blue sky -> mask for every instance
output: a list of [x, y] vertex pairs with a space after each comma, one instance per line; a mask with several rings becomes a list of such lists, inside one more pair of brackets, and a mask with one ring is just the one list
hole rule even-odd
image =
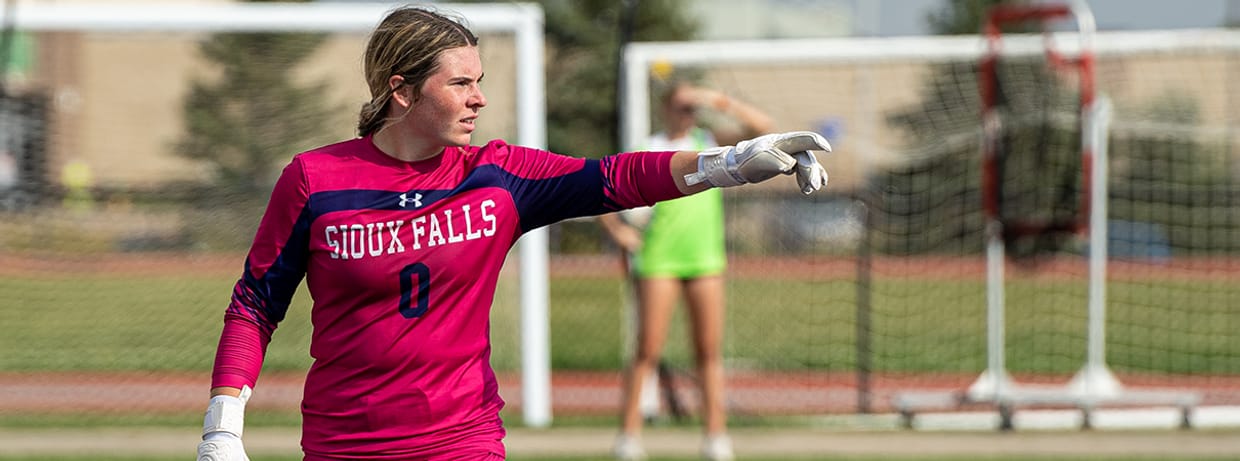
[[[1227, 14], [1228, 2], [1232, 3], [1233, 15], [1240, 14], [1240, 0], [1087, 0], [1099, 30], [1208, 28], [1221, 26]], [[867, 8], [860, 3], [867, 3], [869, 8], [879, 8], [878, 35], [916, 35], [929, 33], [925, 19], [927, 15], [941, 8], [947, 3], [943, 0], [852, 0], [854, 7]], [[858, 23], [858, 30], [865, 30], [864, 26]]]
[[[1231, 4], [1231, 15], [1240, 19], [1240, 0], [1086, 0], [1095, 17], [1098, 30], [1169, 29], [1221, 27], [1228, 14], [1228, 4]], [[926, 24], [926, 16], [946, 5], [946, 0], [751, 0], [756, 3], [765, 2], [778, 2], [787, 5], [846, 5], [855, 12], [854, 29], [858, 35], [922, 35], [931, 33]], [[321, 1], [375, 1], [371, 0], [316, 0]], [[710, 3], [716, 0], [693, 0]], [[877, 34], [869, 33], [876, 28]], [[405, 1], [390, 2], [399, 4]]]

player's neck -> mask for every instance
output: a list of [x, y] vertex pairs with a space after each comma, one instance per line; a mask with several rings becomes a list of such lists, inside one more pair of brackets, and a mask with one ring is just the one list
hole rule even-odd
[[666, 134], [668, 139], [673, 141], [688, 137], [691, 133], [692, 127], [678, 130], [671, 130], [667, 131]]
[[401, 130], [388, 129], [379, 131], [373, 135], [373, 143], [378, 149], [387, 155], [404, 162], [418, 162], [433, 158], [443, 153], [444, 147], [436, 145], [432, 146], [407, 136], [402, 136]]

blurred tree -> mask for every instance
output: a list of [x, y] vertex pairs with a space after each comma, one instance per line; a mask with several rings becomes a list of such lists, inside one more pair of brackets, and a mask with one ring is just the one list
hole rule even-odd
[[[908, 135], [910, 150], [922, 151], [921, 146], [943, 146], [932, 155], [906, 162], [874, 177], [871, 186], [875, 201], [870, 207], [882, 209], [875, 223], [875, 250], [893, 254], [914, 254], [939, 251], [958, 252], [981, 251], [983, 240], [978, 231], [982, 225], [978, 212], [981, 198], [975, 194], [980, 182], [980, 163], [977, 158], [978, 146], [972, 142], [954, 145], [942, 143], [943, 139], [977, 139], [968, 135], [978, 130], [980, 125], [976, 62], [959, 61], [937, 64], [921, 83], [920, 103], [888, 115], [887, 122], [894, 129]], [[999, 0], [949, 0], [938, 11], [927, 15], [926, 21], [933, 32], [940, 35], [978, 34], [988, 9], [1003, 2]], [[914, 229], [926, 229], [934, 232], [921, 232]]]
[[194, 80], [184, 102], [185, 134], [175, 147], [177, 155], [208, 163], [216, 187], [247, 194], [269, 190], [285, 161], [297, 152], [329, 142], [336, 137], [331, 123], [338, 108], [327, 103], [323, 95], [328, 94], [326, 81], [307, 83], [298, 75], [297, 67], [317, 50], [327, 37], [322, 33], [244, 33], [217, 33], [200, 44], [200, 52], [208, 61], [217, 64], [218, 75]]
[[949, 0], [943, 4], [941, 9], [927, 15], [926, 20], [932, 32], [938, 35], [953, 35], [976, 34], [980, 31], [988, 10], [993, 6], [1005, 3], [1015, 3], [1010, 0]]
[[[612, 0], [539, 0], [546, 10], [548, 49], [547, 86], [556, 90], [548, 92], [548, 143], [552, 151], [595, 158], [617, 151], [616, 86], [618, 47], [624, 2]], [[693, 39], [698, 25], [686, 16], [684, 2], [673, 0], [629, 0], [637, 4], [632, 23], [631, 37], [632, 41], [676, 41]]]
[[294, 154], [338, 139], [339, 125], [336, 121], [343, 108], [327, 103], [324, 95], [329, 94], [327, 80], [309, 83], [298, 73], [298, 67], [324, 43], [326, 35], [318, 33], [231, 32], [214, 34], [201, 43], [199, 51], [206, 60], [215, 65], [210, 75], [196, 78], [183, 102], [185, 132], [173, 147], [177, 155], [204, 163], [211, 175], [208, 184], [174, 185], [159, 195], [166, 197], [178, 197], [191, 203], [177, 207], [185, 215], [184, 242], [200, 249], [244, 249], [252, 237], [271, 189], [281, 169]]
[[[872, 206], [883, 207], [875, 244], [877, 250], [901, 255], [943, 251], [981, 251], [980, 162], [976, 143], [947, 144], [943, 139], [967, 139], [981, 128], [976, 62], [940, 63], [921, 83], [921, 101], [886, 117], [890, 127], [907, 135], [911, 152], [924, 152], [923, 146], [942, 146], [933, 153], [876, 176], [871, 187], [877, 201]], [[1157, 224], [1167, 229], [1174, 247], [1208, 250], [1239, 251], [1232, 232], [1236, 222], [1234, 208], [1239, 196], [1229, 181], [1227, 159], [1216, 140], [1198, 136], [1170, 136], [1165, 133], [1128, 130], [1117, 134], [1113, 129], [1110, 139], [1110, 219]], [[1036, 58], [1004, 57], [997, 68], [1002, 78], [998, 97], [1000, 114], [1025, 116], [1021, 123], [1004, 123], [1001, 172], [1003, 221], [1042, 218], [1047, 222], [1062, 222], [1079, 211], [1083, 167], [1080, 163], [1079, 130], [1045, 120], [1028, 120], [1029, 114], [1075, 114], [1078, 96], [1074, 85], [1067, 85], [1047, 72]], [[1127, 119], [1151, 122], [1172, 132], [1194, 133], [1200, 125], [1198, 106], [1190, 95], [1162, 94], [1120, 110]], [[952, 0], [926, 19], [936, 34], [973, 34], [980, 30], [987, 9], [1004, 2], [992, 0]], [[1063, 230], [1049, 229], [1025, 235], [1006, 234], [1008, 254], [1019, 257], [1060, 249], [1067, 243]], [[1037, 25], [1027, 24], [1010, 29], [1019, 32], [1037, 31]], [[1207, 232], [1191, 222], [1212, 222]], [[1014, 90], [1017, 79], [1024, 90]]]
[[[1110, 188], [1109, 218], [1130, 225], [1149, 225], [1166, 235], [1166, 243], [1179, 255], [1236, 254], [1240, 249], [1240, 202], [1240, 187], [1234, 174], [1228, 149], [1231, 142], [1227, 134], [1211, 133], [1203, 119], [1195, 98], [1190, 92], [1170, 90], [1123, 109], [1126, 119], [1142, 121], [1146, 126], [1138, 130], [1128, 129], [1112, 130], [1109, 139]], [[1136, 240], [1122, 230], [1117, 237]]]
[[695, 38], [698, 26], [686, 13], [686, 3], [678, 0], [537, 0], [544, 10], [546, 19], [548, 147], [553, 151], [576, 156], [596, 158], [617, 151], [616, 85], [618, 46], [621, 34], [621, 22], [624, 6], [630, 3], [637, 5], [630, 34], [631, 41], [679, 41]]

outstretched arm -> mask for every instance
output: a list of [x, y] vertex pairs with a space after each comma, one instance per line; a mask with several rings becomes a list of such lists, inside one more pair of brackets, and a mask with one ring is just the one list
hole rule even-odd
[[716, 147], [700, 152], [687, 151], [667, 152], [622, 153], [606, 157], [599, 161], [603, 177], [605, 206], [613, 211], [637, 207], [696, 193], [711, 187], [727, 187], [764, 181], [779, 175], [795, 175], [801, 192], [807, 195], [825, 186], [827, 182], [827, 174], [815, 157], [814, 151], [829, 152], [831, 148], [826, 139], [816, 133], [804, 131], [764, 135], [729, 146]]

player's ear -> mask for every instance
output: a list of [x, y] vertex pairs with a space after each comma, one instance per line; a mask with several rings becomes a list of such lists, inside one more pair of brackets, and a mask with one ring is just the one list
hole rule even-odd
[[399, 75], [393, 75], [389, 77], [388, 85], [392, 94], [392, 100], [398, 104], [405, 107], [409, 107], [415, 102], [413, 86], [408, 84], [403, 76]]

